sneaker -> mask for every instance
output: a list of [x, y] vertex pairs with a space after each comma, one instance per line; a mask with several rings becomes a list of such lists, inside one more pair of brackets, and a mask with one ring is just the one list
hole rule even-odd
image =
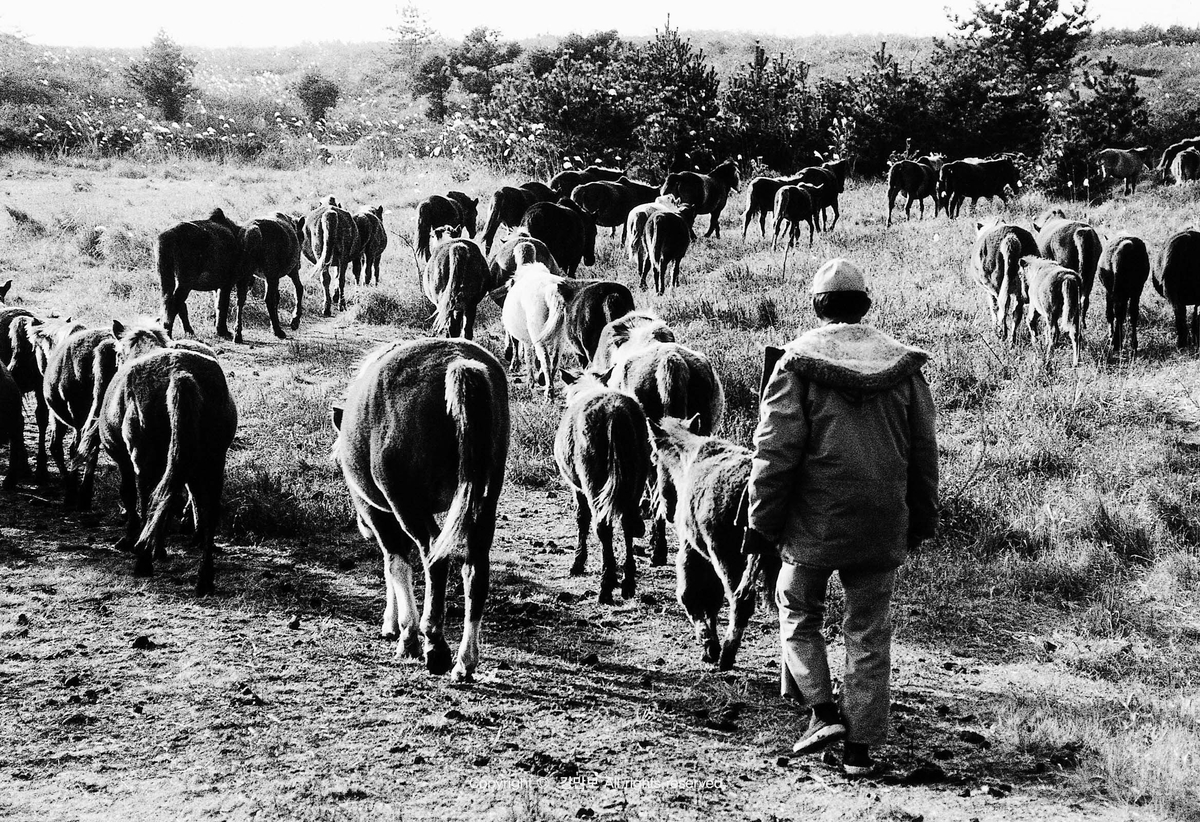
[[854, 779], [873, 777], [882, 773], [883, 767], [878, 761], [868, 760], [866, 764], [859, 765], [843, 764], [843, 772], [847, 778]]
[[847, 732], [845, 725], [840, 722], [826, 722], [818, 719], [814, 716], [811, 720], [807, 730], [793, 746], [792, 750], [793, 754], [807, 754], [821, 751], [829, 745], [844, 738]]

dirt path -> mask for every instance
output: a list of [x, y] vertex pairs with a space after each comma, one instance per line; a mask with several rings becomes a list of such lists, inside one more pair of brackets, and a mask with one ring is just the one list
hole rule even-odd
[[[893, 735], [884, 755], [892, 769], [884, 779], [851, 784], [830, 763], [787, 755], [801, 719], [776, 696], [775, 628], [769, 621], [754, 621], [734, 672], [721, 675], [702, 663], [673, 595], [674, 569], [645, 567], [637, 597], [612, 608], [596, 604], [596, 577], [567, 577], [575, 522], [565, 493], [509, 485], [502, 499], [480, 680], [458, 687], [392, 657], [393, 648], [377, 637], [384, 590], [376, 551], [351, 526], [299, 540], [226, 545], [217, 562], [218, 595], [198, 601], [191, 590], [195, 560], [180, 549], [152, 580], [132, 579], [128, 558], [109, 549], [118, 532], [110, 468], [102, 484], [95, 515], [62, 515], [53, 490], [26, 489], [0, 506], [0, 814], [16, 819], [543, 819], [1153, 819], [1089, 796], [1069, 776], [1069, 765], [1015, 752], [991, 731], [997, 702], [1035, 676], [1040, 657], [1024, 623], [998, 618], [999, 629], [968, 646], [916, 645], [901, 628], [895, 656]], [[302, 364], [255, 328], [246, 347], [223, 346], [222, 357], [231, 378], [270, 386], [289, 379], [336, 392], [348, 377], [345, 361], [392, 331], [336, 319], [307, 324], [295, 343], [333, 352]], [[461, 620], [461, 593], [455, 592], [448, 617], [452, 644]], [[253, 433], [261, 410], [243, 406], [243, 429]]]

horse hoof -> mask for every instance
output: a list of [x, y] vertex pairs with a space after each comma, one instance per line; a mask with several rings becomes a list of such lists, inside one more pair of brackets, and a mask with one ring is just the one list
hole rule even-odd
[[400, 635], [398, 631], [394, 631], [387, 628], [382, 628], [380, 634], [382, 639], [389, 642], [393, 642], [398, 640]]
[[226, 329], [217, 329], [217, 336], [224, 339], [231, 339], [233, 335]]
[[452, 681], [462, 683], [474, 682], [472, 672], [468, 670], [460, 663], [455, 665], [450, 677]]
[[626, 600], [632, 599], [636, 593], [636, 586], [635, 581], [632, 575], [627, 575], [626, 579], [622, 582], [621, 589], [622, 598]]
[[738, 649], [737, 645], [731, 645], [727, 644], [721, 649], [718, 660], [718, 669], [721, 671], [728, 671], [734, 669], [736, 656]]
[[243, 344], [243, 335], [239, 332], [234, 335], [234, 342], [237, 344]]
[[134, 543], [133, 539], [127, 536], [124, 536], [114, 543], [113, 549], [119, 552], [126, 553], [131, 551]]
[[584, 576], [585, 572], [585, 564], [581, 562], [577, 562], [570, 567], [569, 576], [574, 577]]
[[36, 484], [41, 485], [48, 484], [50, 481], [50, 476], [47, 469], [42, 468], [36, 471], [34, 479]]
[[287, 339], [286, 333], [281, 329], [274, 329], [274, 335], [279, 339]]
[[702, 655], [702, 661], [711, 664], [717, 662], [720, 654], [720, 650], [716, 645], [716, 643], [706, 643]]
[[614, 605], [614, 599], [612, 590], [608, 588], [605, 588], [600, 591], [598, 598], [599, 604], [604, 605]]
[[445, 674], [450, 671], [452, 662], [450, 648], [443, 642], [427, 649], [425, 653], [425, 664], [428, 672], [433, 675], [438, 676]]
[[134, 577], [149, 577], [153, 575], [153, 567], [151, 559], [147, 556], [140, 556], [135, 560], [134, 571]]
[[300, 318], [295, 318], [290, 322], [290, 326], [291, 330], [295, 331], [299, 329], [300, 325]]
[[197, 582], [196, 589], [196, 595], [200, 597], [209, 596], [215, 594], [215, 587], [212, 580], [201, 579]]
[[668, 564], [666, 549], [661, 550], [656, 548], [652, 553], [650, 560], [650, 565], [654, 567], [664, 566]]

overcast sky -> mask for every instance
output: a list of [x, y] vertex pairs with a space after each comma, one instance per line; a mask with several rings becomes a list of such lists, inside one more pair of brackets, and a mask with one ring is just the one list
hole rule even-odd
[[[498, 3], [494, 0], [416, 0], [415, 4], [435, 30], [452, 39], [481, 24], [499, 30], [508, 38], [614, 29], [627, 36], [650, 34], [670, 17], [672, 26], [685, 30], [757, 31], [780, 35], [833, 34], [841, 33], [937, 35], [948, 32], [946, 9], [962, 14], [972, 8], [973, 0], [859, 0], [758, 2], [743, 6], [736, 2], [690, 2], [685, 4], [647, 0], [615, 0]], [[243, 0], [160, 0], [156, 3], [125, 0], [27, 0], [0, 5], [0, 30], [22, 34], [34, 43], [50, 45], [128, 47], [144, 46], [160, 27], [183, 46], [281, 46], [324, 41], [379, 41], [388, 39], [402, 3], [395, 0], [351, 0], [337, 4]], [[1093, 0], [1088, 6], [1102, 28], [1134, 28], [1146, 24], [1200, 26], [1200, 3], [1195, 0]]]

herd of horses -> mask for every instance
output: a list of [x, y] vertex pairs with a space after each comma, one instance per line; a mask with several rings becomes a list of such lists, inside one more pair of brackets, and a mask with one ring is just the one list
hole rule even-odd
[[[679, 283], [679, 264], [696, 238], [692, 226], [697, 215], [711, 215], [706, 236], [719, 236], [719, 216], [741, 181], [735, 164], [726, 161], [705, 174], [678, 171], [657, 186], [633, 181], [621, 170], [590, 167], [495, 191], [480, 242], [476, 242], [479, 199], [452, 190], [418, 205], [416, 253], [424, 292], [433, 308], [432, 337], [380, 346], [365, 357], [331, 417], [337, 432], [333, 455], [342, 470], [360, 531], [382, 549], [387, 600], [381, 632], [398, 641], [398, 655], [422, 658], [429, 672], [468, 680], [478, 664], [481, 621], [488, 592], [490, 555], [510, 442], [510, 372], [524, 366], [526, 387], [550, 400], [561, 382], [565, 403], [554, 444], [554, 461], [576, 501], [577, 539], [571, 574], [584, 574], [590, 537], [601, 544], [599, 602], [635, 596], [637, 573], [632, 541], [649, 533], [651, 565], [667, 563], [666, 521], [671, 520], [680, 543], [676, 556], [677, 596], [708, 662], [731, 668], [759, 590], [772, 587], [778, 561], [740, 554], [751, 452], [716, 435], [726, 406], [721, 379], [706, 354], [682, 344], [666, 321], [636, 306], [630, 287], [611, 280], [577, 278], [579, 264], [593, 265], [598, 227], [622, 228], [622, 242], [644, 288], [652, 271], [657, 293]], [[0, 437], [11, 444], [4, 490], [12, 491], [28, 472], [23, 433], [23, 395], [33, 394], [38, 433], [35, 481], [49, 482], [48, 459], [58, 465], [66, 508], [88, 508], [100, 449], [118, 466], [126, 529], [116, 547], [134, 553], [134, 574], [150, 575], [171, 523], [190, 519], [196, 544], [203, 550], [197, 593], [214, 590], [213, 552], [227, 454], [237, 429], [237, 412], [216, 352], [201, 342], [170, 338], [176, 317], [191, 334], [186, 302], [191, 290], [216, 291], [216, 333], [241, 341], [243, 305], [253, 276], [263, 276], [272, 330], [285, 338], [278, 316], [279, 282], [287, 276], [297, 289], [291, 329], [299, 327], [302, 302], [300, 267], [306, 257], [323, 284], [325, 316], [345, 306], [346, 272], [376, 283], [387, 237], [381, 206], [351, 214], [331, 196], [303, 216], [280, 212], [239, 225], [217, 208], [207, 218], [171, 226], [159, 235], [157, 262], [163, 301], [162, 324], [92, 328], [3, 305], [10, 285], [0, 287]], [[988, 294], [998, 334], [1015, 343], [1019, 323], [1044, 325], [1048, 348], [1065, 332], [1077, 361], [1096, 276], [1106, 288], [1113, 351], [1123, 349], [1125, 317], [1130, 322], [1129, 347], [1136, 352], [1138, 303], [1152, 266], [1145, 242], [1123, 233], [1104, 242], [1094, 227], [1055, 211], [1028, 228], [998, 220], [977, 224], [977, 239], [967, 264]], [[756, 219], [765, 239], [767, 215], [774, 215], [774, 248], [783, 234], [792, 246], [804, 222], [814, 231], [835, 229], [848, 166], [836, 159], [785, 178], [755, 177], [747, 186], [742, 238]], [[896, 163], [889, 174], [888, 225], [898, 192], [921, 204], [928, 196], [953, 218], [968, 198], [1016, 195], [1020, 182], [1011, 156], [947, 162], [930, 155]], [[1200, 340], [1195, 312], [1189, 332], [1185, 308], [1200, 304], [1200, 231], [1184, 231], [1169, 239], [1152, 274], [1155, 287], [1175, 307], [1180, 346]], [[451, 559], [461, 560], [466, 606], [461, 644], [454, 660], [444, 636], [446, 583]], [[500, 306], [506, 362], [472, 340], [477, 307], [486, 298]], [[1171, 149], [1162, 164], [1182, 168], [1200, 149], [1200, 139]], [[413, 578], [425, 574], [425, 601], [419, 609]], [[237, 292], [235, 332], [227, 330], [233, 291]], [[728, 615], [723, 637], [717, 626], [723, 605]]]

